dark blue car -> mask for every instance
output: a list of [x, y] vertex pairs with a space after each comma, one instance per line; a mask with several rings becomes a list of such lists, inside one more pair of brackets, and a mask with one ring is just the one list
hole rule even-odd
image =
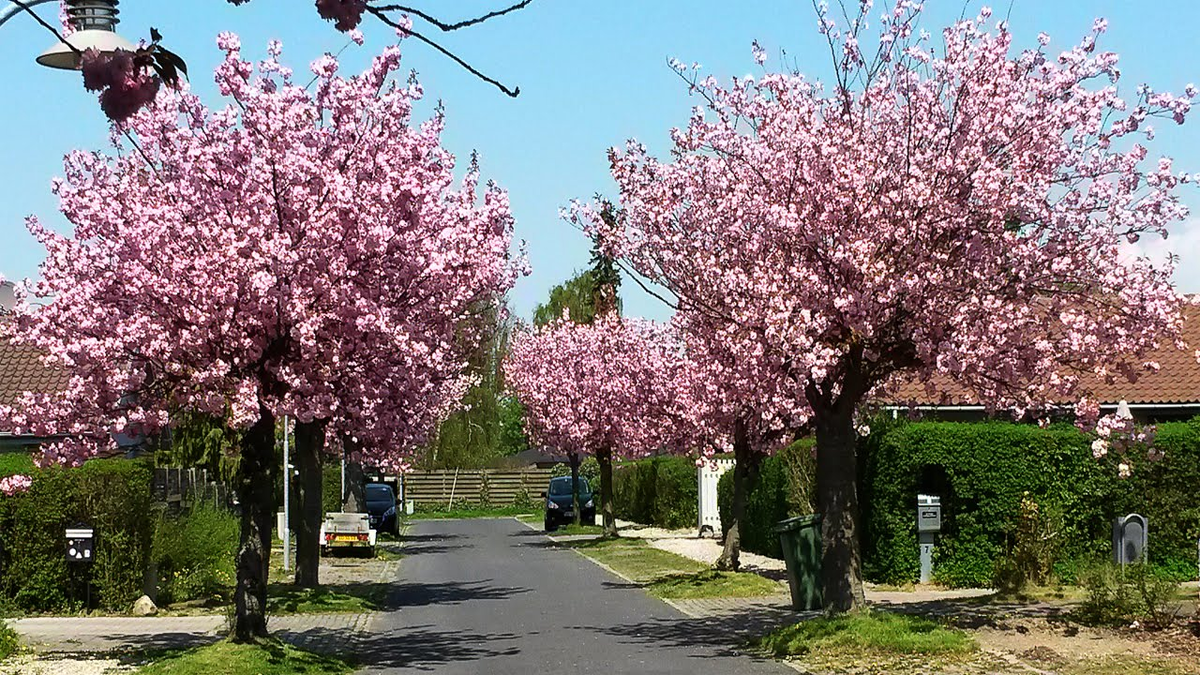
[[[545, 518], [544, 526], [546, 531], [553, 531], [561, 525], [574, 522], [574, 509], [572, 490], [572, 478], [568, 476], [552, 478], [546, 493]], [[595, 525], [595, 506], [592, 492], [587, 480], [581, 477], [579, 483], [580, 523], [591, 525]]]
[[390, 485], [379, 483], [371, 483], [366, 486], [366, 507], [371, 527], [380, 532], [398, 534], [399, 519], [397, 514], [395, 493]]

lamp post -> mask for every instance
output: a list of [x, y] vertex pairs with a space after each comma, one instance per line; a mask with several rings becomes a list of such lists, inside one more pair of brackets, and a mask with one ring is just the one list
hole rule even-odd
[[[79, 70], [82, 53], [89, 49], [95, 49], [102, 53], [111, 53], [120, 50], [134, 51], [137, 46], [115, 32], [119, 11], [117, 7], [119, 0], [65, 0], [69, 23], [75, 31], [57, 42], [35, 59], [39, 64], [53, 68], [69, 70]], [[0, 26], [16, 15], [34, 7], [59, 0], [22, 0], [22, 4], [12, 4], [0, 11]]]

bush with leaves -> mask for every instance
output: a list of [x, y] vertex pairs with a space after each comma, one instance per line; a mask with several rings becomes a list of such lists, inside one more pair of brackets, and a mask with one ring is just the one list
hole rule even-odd
[[672, 529], [695, 527], [698, 521], [698, 489], [696, 467], [693, 461], [685, 457], [664, 456], [623, 463], [614, 469], [614, 500], [617, 517], [637, 523]]
[[176, 517], [162, 513], [156, 524], [152, 553], [159, 577], [158, 602], [162, 605], [188, 601], [222, 597], [232, 589], [235, 578], [234, 565], [239, 533], [239, 519], [231, 513], [204, 503], [198, 503], [192, 509]]
[[1058, 546], [1063, 529], [1063, 513], [1051, 502], [1038, 503], [1027, 492], [1020, 501], [1015, 521], [1009, 526], [1003, 554], [997, 559], [993, 585], [1003, 595], [1019, 595], [1031, 585], [1044, 586], [1051, 582], [1058, 557]]
[[[0, 499], [0, 596], [19, 611], [34, 612], [66, 611], [81, 608], [88, 595], [97, 606], [114, 611], [124, 611], [141, 595], [153, 528], [150, 466], [146, 462], [121, 459], [91, 460], [74, 469], [55, 467], [32, 471], [33, 484], [27, 493]], [[94, 562], [87, 565], [68, 564], [64, 557], [63, 539], [66, 528], [83, 524], [92, 527], [96, 532]]]
[[2, 662], [10, 656], [14, 654], [19, 650], [20, 646], [19, 638], [18, 634], [5, 623], [0, 620], [0, 662]]
[[[782, 559], [779, 536], [773, 529], [779, 522], [794, 516], [814, 513], [815, 489], [815, 462], [812, 439], [801, 439], [762, 461], [758, 478], [748, 493], [745, 513], [740, 532], [742, 550]], [[718, 483], [718, 508], [723, 522], [729, 522], [733, 496], [733, 470], [724, 473]]]
[[1086, 592], [1086, 598], [1073, 613], [1073, 618], [1086, 625], [1120, 626], [1137, 622], [1155, 628], [1167, 628], [1178, 618], [1179, 606], [1176, 600], [1180, 586], [1178, 582], [1142, 563], [1120, 566], [1110, 562], [1089, 567], [1081, 575], [1080, 581]]

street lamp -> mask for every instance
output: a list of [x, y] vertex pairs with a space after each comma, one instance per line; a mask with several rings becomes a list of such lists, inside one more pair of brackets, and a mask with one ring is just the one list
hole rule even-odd
[[[79, 70], [81, 62], [81, 54], [88, 49], [95, 49], [102, 53], [111, 53], [119, 49], [130, 51], [137, 49], [135, 45], [115, 32], [119, 11], [117, 7], [119, 0], [65, 0], [68, 19], [75, 31], [63, 41], [57, 42], [35, 59], [38, 63], [48, 67], [70, 70]], [[22, 0], [24, 7], [14, 4], [0, 12], [0, 26], [24, 9], [59, 0]]]

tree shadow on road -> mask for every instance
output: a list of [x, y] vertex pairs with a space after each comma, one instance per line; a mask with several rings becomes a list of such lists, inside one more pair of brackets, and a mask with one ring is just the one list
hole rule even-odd
[[504, 600], [517, 595], [529, 592], [533, 589], [520, 587], [504, 587], [493, 584], [493, 580], [488, 579], [475, 582], [448, 582], [430, 583], [398, 582], [393, 584], [393, 590], [388, 599], [388, 606], [396, 608], [436, 605], [451, 605], [474, 601]]
[[[412, 670], [431, 671], [444, 664], [479, 661], [490, 658], [515, 655], [521, 652], [518, 646], [521, 636], [510, 633], [480, 633], [458, 630], [443, 630], [431, 625], [414, 625], [358, 636], [350, 644], [355, 660], [369, 672], [385, 669], [401, 667]], [[338, 637], [332, 629], [314, 628], [302, 633], [305, 639], [315, 644], [336, 642]]]
[[601, 633], [617, 637], [628, 643], [638, 643], [670, 648], [687, 648], [692, 658], [709, 658], [715, 656], [750, 656], [756, 660], [773, 661], [769, 656], [742, 649], [748, 639], [765, 633], [780, 626], [795, 623], [801, 616], [791, 612], [760, 612], [731, 614], [727, 616], [698, 618], [660, 618], [613, 626], [582, 626], [574, 629], [592, 633]]

